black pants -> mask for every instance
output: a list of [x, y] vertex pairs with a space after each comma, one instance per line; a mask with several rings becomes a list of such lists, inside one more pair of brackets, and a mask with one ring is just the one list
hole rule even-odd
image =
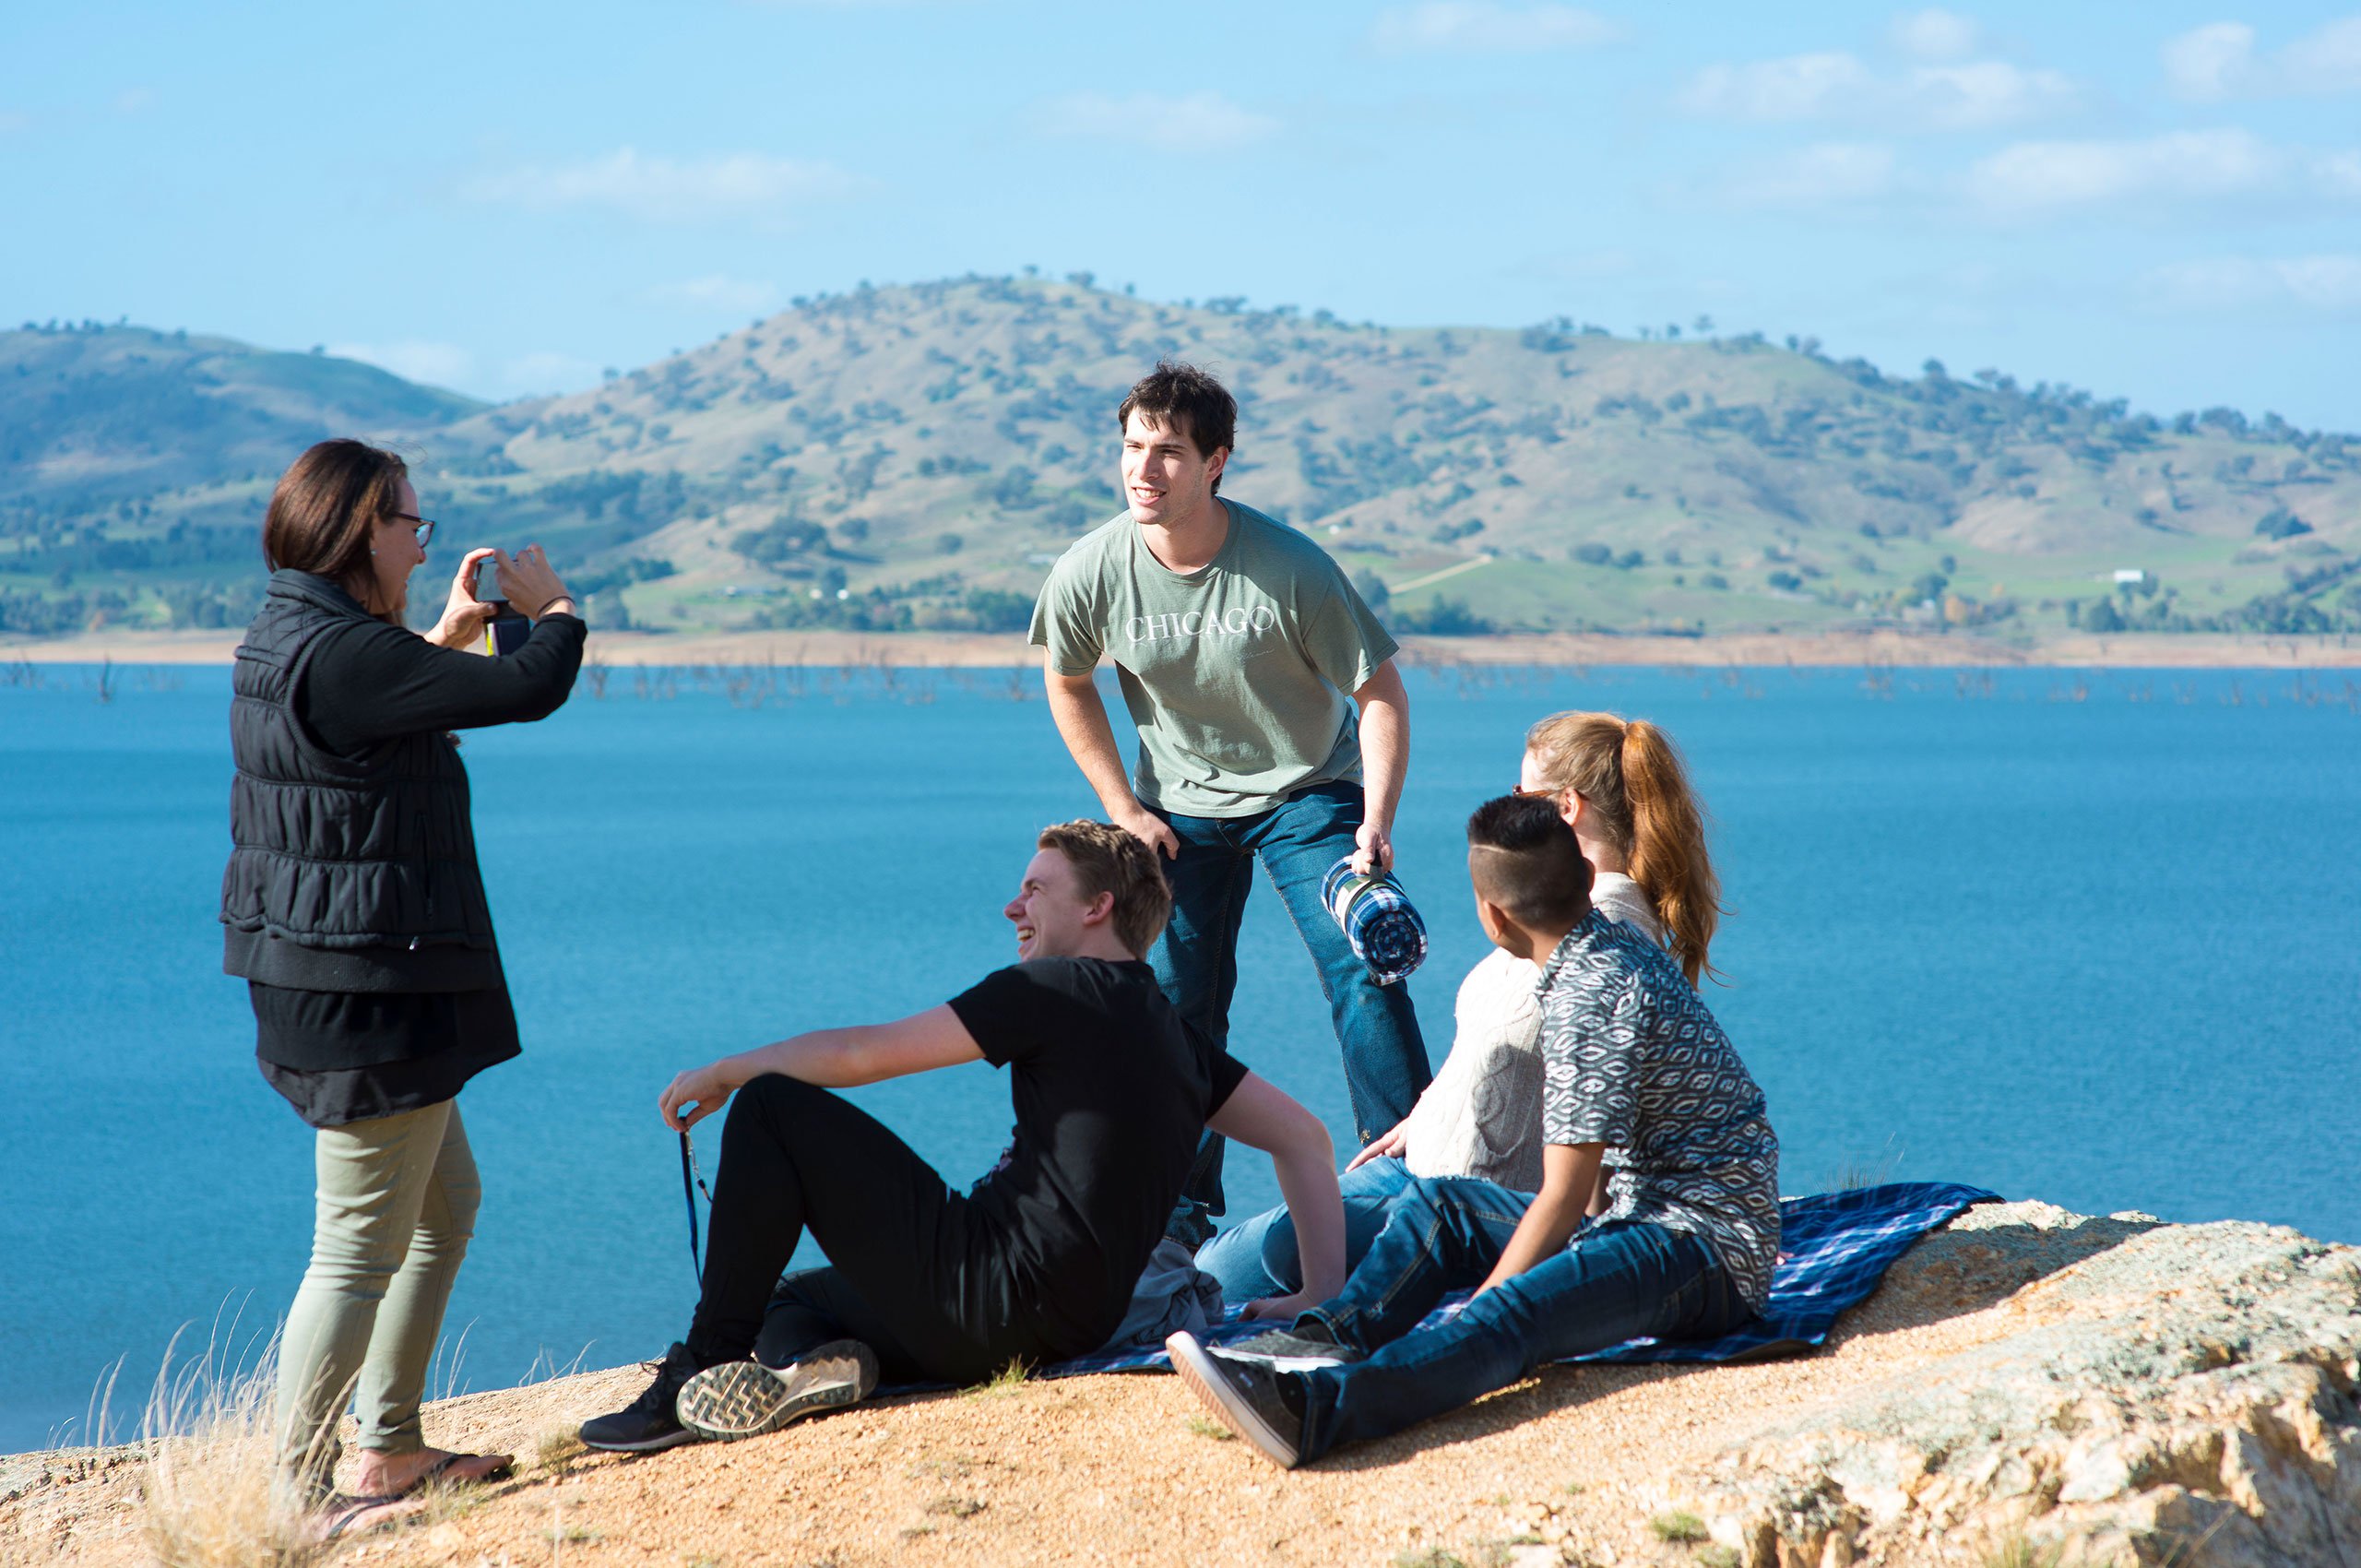
[[[830, 1338], [857, 1337], [876, 1351], [886, 1381], [978, 1382], [1018, 1358], [1036, 1364], [1078, 1353], [1042, 1332], [1012, 1277], [1000, 1240], [971, 1206], [885, 1126], [834, 1094], [787, 1076], [757, 1076], [741, 1089], [727, 1116], [701, 1296], [686, 1344], [706, 1365], [760, 1353], [762, 1360], [778, 1366]], [[780, 1276], [808, 1226], [833, 1266], [801, 1274], [780, 1286]]]

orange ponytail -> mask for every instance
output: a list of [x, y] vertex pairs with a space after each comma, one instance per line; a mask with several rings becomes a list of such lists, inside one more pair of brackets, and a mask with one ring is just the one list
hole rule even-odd
[[1669, 950], [1693, 985], [1705, 976], [1720, 977], [1707, 958], [1721, 910], [1718, 881], [1707, 851], [1703, 822], [1679, 753], [1661, 730], [1644, 720], [1629, 721], [1607, 713], [1566, 712], [1542, 719], [1527, 732], [1527, 746], [1553, 791], [1580, 793], [1599, 835], [1625, 856], [1627, 873], [1654, 904]]
[[1659, 729], [1642, 719], [1627, 725], [1620, 764], [1632, 826], [1628, 873], [1655, 904], [1670, 948], [1693, 986], [1704, 975], [1715, 975], [1706, 956], [1721, 913], [1718, 880], [1707, 854], [1703, 825], [1678, 751]]

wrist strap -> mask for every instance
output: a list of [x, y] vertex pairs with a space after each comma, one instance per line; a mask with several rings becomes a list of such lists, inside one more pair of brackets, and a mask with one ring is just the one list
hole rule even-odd
[[695, 1165], [690, 1134], [683, 1130], [679, 1135], [682, 1170], [694, 1269], [701, 1286], [702, 1282], [702, 1265], [699, 1242], [699, 1230], [694, 1194], [699, 1188], [705, 1191], [708, 1205], [712, 1204], [712, 1195]]

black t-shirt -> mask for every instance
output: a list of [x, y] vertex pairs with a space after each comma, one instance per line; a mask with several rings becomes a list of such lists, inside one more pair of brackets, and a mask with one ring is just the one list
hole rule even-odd
[[1184, 1024], [1143, 961], [1045, 957], [998, 970], [948, 1003], [990, 1063], [1009, 1069], [1014, 1128], [1008, 1153], [970, 1195], [986, 1224], [998, 1232], [1039, 1317], [1082, 1344], [1096, 1346], [1120, 1323], [1137, 1279], [1169, 1219], [1208, 1118], [1219, 1111], [1248, 1069]]

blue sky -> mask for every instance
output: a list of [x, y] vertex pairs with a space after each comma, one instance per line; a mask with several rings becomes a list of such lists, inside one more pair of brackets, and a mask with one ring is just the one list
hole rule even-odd
[[487, 398], [571, 388], [738, 327], [802, 293], [1035, 265], [1174, 299], [1232, 295], [1393, 323], [1518, 325], [1563, 314], [1625, 331], [1668, 321], [1819, 336], [1832, 350], [1912, 371], [1925, 359], [2076, 384], [2162, 412], [2224, 402], [2310, 424], [2361, 428], [2361, 14], [2329, 5], [1661, 6], [1489, 0], [1136, 6], [943, 0], [674, 0], [674, 4], [121, 5], [15, 6], [0, 58], [0, 319], [129, 318], [299, 349], [318, 343]]

